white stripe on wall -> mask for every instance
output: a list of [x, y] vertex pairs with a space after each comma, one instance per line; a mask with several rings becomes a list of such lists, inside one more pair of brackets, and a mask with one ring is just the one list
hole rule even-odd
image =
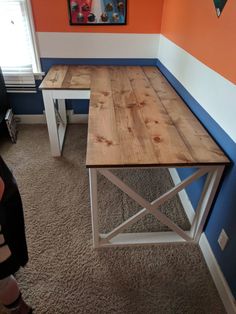
[[224, 130], [236, 143], [236, 86], [232, 83], [202, 63], [184, 50], [162, 35], [160, 36], [159, 55], [159, 60], [176, 78], [201, 105], [209, 114]]
[[142, 58], [155, 59], [157, 58], [159, 43], [159, 34], [125, 34], [103, 33], [67, 33], [45, 32], [38, 32], [37, 34], [40, 54], [40, 57], [47, 58], [133, 58]]

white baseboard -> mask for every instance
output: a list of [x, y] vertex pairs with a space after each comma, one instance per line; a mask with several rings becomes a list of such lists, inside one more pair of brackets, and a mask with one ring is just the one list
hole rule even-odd
[[80, 124], [78, 123], [87, 124], [88, 122], [88, 114], [74, 114], [74, 111], [72, 110], [67, 110], [68, 122], [72, 124]]
[[[210, 246], [208, 241], [204, 233], [202, 233], [199, 243], [199, 245], [210, 272], [218, 291], [226, 310], [228, 314], [236, 314], [236, 305], [235, 300], [225, 279], [223, 274], [213, 253]], [[195, 213], [191, 203], [185, 190], [182, 190], [179, 194], [180, 199], [185, 211], [188, 218], [191, 223]], [[180, 178], [176, 169], [170, 167], [169, 170], [170, 174], [175, 185], [181, 182]]]
[[205, 233], [203, 233], [200, 239], [199, 244], [204, 257], [210, 272], [218, 291], [222, 301], [228, 314], [235, 314], [236, 312], [236, 305], [234, 297], [231, 292], [227, 282], [226, 281], [222, 272], [212, 251], [208, 241], [206, 237]]
[[[16, 118], [18, 123], [23, 124], [46, 124], [46, 118], [44, 114], [36, 114], [34, 115], [15, 115], [15, 119]], [[84, 123], [84, 124], [88, 123], [88, 114], [74, 114], [73, 110], [67, 110], [68, 123], [73, 124]]]
[[16, 119], [17, 123], [22, 124], [46, 124], [46, 119], [44, 114], [37, 114], [33, 115], [14, 115]]
[[[195, 212], [187, 194], [184, 188], [183, 190], [178, 193], [180, 200], [187, 216], [190, 223], [192, 223], [194, 218]], [[168, 170], [175, 185], [179, 184], [181, 181], [181, 180], [176, 169], [174, 168], [169, 168]]]

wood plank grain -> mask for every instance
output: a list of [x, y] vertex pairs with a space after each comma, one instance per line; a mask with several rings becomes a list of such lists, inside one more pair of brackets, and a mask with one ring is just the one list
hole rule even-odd
[[206, 130], [183, 101], [178, 94], [177, 94], [157, 68], [151, 67], [143, 67], [144, 71], [149, 79], [151, 84], [166, 110], [181, 137], [191, 153], [196, 163], [228, 163], [229, 161], [217, 144], [214, 141]]
[[154, 163], [159, 163], [158, 157], [157, 157], [153, 148], [152, 142], [148, 133], [140, 111], [140, 107], [138, 106], [136, 98], [131, 86], [125, 67], [110, 67], [111, 79], [111, 83], [117, 128], [119, 133], [120, 143], [120, 150], [124, 164], [129, 165], [136, 165]]
[[109, 67], [58, 65], [52, 67], [40, 86], [41, 89], [91, 89], [91, 95], [89, 115], [87, 158], [87, 167], [102, 166], [169, 166], [228, 163], [228, 159], [209, 134], [156, 67]]
[[49, 71], [43, 81], [39, 87], [41, 89], [61, 89], [64, 79], [68, 70], [68, 66], [64, 65], [54, 65]]
[[61, 89], [81, 89], [86, 90], [90, 89], [91, 85], [91, 76], [92, 66], [69, 66], [65, 77], [62, 83]]
[[126, 71], [137, 99], [137, 103], [140, 108], [143, 118], [145, 124], [155, 152], [160, 164], [184, 164], [193, 163], [194, 161], [188, 148], [183, 141], [157, 95], [154, 90], [150, 85], [150, 83], [143, 71], [141, 67], [127, 67]]
[[86, 166], [88, 167], [105, 165], [109, 166], [122, 164], [123, 163], [120, 152], [119, 134], [117, 128], [111, 87], [111, 83], [109, 69], [108, 67], [94, 67], [92, 71], [91, 80], [91, 95], [89, 113], [88, 136], [87, 147]]

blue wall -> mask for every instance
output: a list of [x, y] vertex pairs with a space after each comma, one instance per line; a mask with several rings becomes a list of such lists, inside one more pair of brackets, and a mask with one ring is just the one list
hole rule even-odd
[[[13, 93], [8, 94], [9, 100], [15, 114], [18, 115], [32, 115], [42, 114], [44, 110], [44, 106], [42, 97], [42, 93], [38, 88], [38, 87], [41, 83], [41, 81], [36, 81], [37, 91], [37, 93]], [[69, 100], [71, 101], [67, 101], [67, 109], [73, 109], [75, 114], [79, 113], [82, 114], [87, 114], [88, 112], [89, 101], [87, 100]]]
[[[162, 63], [158, 61], [157, 65], [160, 70], [183, 99], [192, 111], [199, 119], [215, 140], [228, 156], [233, 163], [225, 171], [220, 190], [214, 203], [212, 210], [205, 228], [205, 233], [215, 256], [230, 287], [236, 299], [236, 165], [236, 144], [189, 93], [177, 79], [164, 67]], [[202, 180], [195, 184], [191, 185], [187, 192], [194, 207], [196, 207], [203, 181]], [[230, 240], [224, 251], [222, 253], [217, 241], [222, 228], [224, 228], [230, 239]], [[181, 169], [179, 173], [182, 179], [186, 178], [191, 173], [191, 169]]]
[[123, 59], [125, 58], [119, 59], [100, 59], [102, 58], [96, 59], [81, 59], [61, 58], [41, 58], [41, 63], [43, 71], [47, 72], [50, 68], [52, 65], [61, 64], [85, 65], [110, 65], [119, 66], [126, 65], [133, 66], [137, 65], [148, 66], [155, 66], [157, 61], [156, 59]]
[[9, 93], [8, 95], [10, 102], [11, 105], [15, 114], [26, 114], [24, 115], [31, 114], [42, 114], [44, 109], [42, 95], [41, 91], [38, 90], [38, 86], [40, 85], [41, 81], [36, 81], [37, 91], [37, 93]]

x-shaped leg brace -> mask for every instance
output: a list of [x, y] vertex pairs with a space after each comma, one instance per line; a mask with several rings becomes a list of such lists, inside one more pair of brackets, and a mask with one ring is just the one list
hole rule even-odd
[[[91, 205], [91, 209], [93, 236], [93, 244], [95, 248], [101, 247], [123, 245], [134, 245], [173, 242], [198, 242], [208, 214], [219, 184], [224, 168], [221, 164], [216, 166], [202, 166], [195, 172], [187, 178], [175, 186], [151, 203], [146, 200], [111, 172], [107, 169], [101, 168], [95, 169], [89, 168]], [[106, 234], [99, 234], [98, 213], [97, 177], [97, 172], [100, 173], [137, 203], [143, 207], [143, 209], [122, 223], [110, 232]], [[201, 197], [197, 206], [190, 231], [185, 231], [176, 224], [164, 214], [159, 211], [158, 209], [161, 205], [175, 196], [193, 182], [197, 180], [206, 174], [208, 174], [203, 188]], [[173, 231], [169, 232], [128, 233], [122, 233], [122, 231], [135, 223], [149, 213], [150, 213], [156, 217], [161, 223], [169, 227]]]

